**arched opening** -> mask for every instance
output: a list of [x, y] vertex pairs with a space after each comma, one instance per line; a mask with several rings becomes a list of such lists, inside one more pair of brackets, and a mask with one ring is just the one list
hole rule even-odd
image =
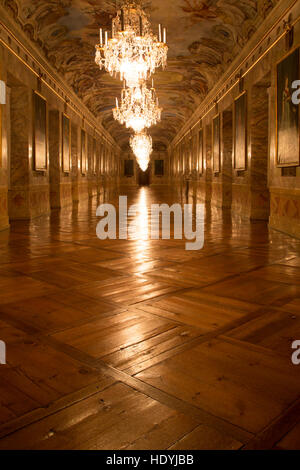
[[139, 167], [138, 172], [138, 185], [141, 187], [150, 185], [150, 180], [151, 168], [149, 164], [147, 171], [142, 171]]

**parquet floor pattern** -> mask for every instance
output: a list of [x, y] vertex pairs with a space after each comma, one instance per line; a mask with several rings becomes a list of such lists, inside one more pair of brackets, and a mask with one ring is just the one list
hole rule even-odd
[[[7, 365], [0, 365], [0, 449], [300, 449], [300, 368], [291, 363], [292, 341], [300, 339], [300, 241], [268, 229], [265, 222], [247, 222], [207, 207], [205, 218], [205, 245], [201, 251], [185, 251], [185, 240], [99, 240], [96, 236], [97, 219], [96, 215], [97, 201], [92, 200], [75, 208], [54, 213], [48, 218], [12, 223], [10, 231], [0, 233], [0, 339], [7, 344]], [[140, 205], [139, 236], [143, 237], [150, 204], [182, 202], [171, 188], [143, 188], [128, 191], [128, 203]]]

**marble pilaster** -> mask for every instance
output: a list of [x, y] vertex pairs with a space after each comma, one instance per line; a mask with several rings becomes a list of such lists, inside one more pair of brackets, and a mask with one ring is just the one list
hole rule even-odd
[[79, 147], [80, 149], [78, 126], [72, 122], [71, 125], [71, 157], [72, 167], [71, 171], [72, 193], [72, 201], [77, 204], [79, 201], [79, 193], [78, 186], [79, 174], [80, 158]]
[[90, 136], [89, 135], [87, 140], [88, 162], [88, 176], [87, 174], [88, 182], [88, 194], [90, 198], [91, 198], [97, 195], [97, 184], [95, 171], [94, 162], [94, 158], [96, 158], [96, 153], [94, 147], [94, 139]]
[[270, 187], [271, 202], [270, 227], [295, 237], [300, 238], [300, 189], [293, 189]]
[[50, 196], [51, 208], [58, 209], [68, 206], [72, 203], [72, 196], [71, 175], [68, 173], [63, 173], [62, 168], [62, 135], [61, 131], [62, 127], [62, 114], [57, 110], [50, 110], [49, 115], [49, 154], [50, 176]]
[[9, 227], [8, 208], [8, 191], [7, 186], [1, 186], [0, 189], [0, 231], [7, 229]]
[[268, 220], [270, 212], [270, 199], [268, 185], [268, 171], [269, 149], [268, 141], [269, 125], [269, 106], [268, 87], [271, 85], [267, 79], [266, 82], [253, 86], [251, 94], [251, 107], [250, 111], [251, 115], [251, 122], [250, 127], [251, 137], [250, 141], [251, 149], [251, 172], [250, 176], [251, 194], [251, 219], [258, 220]]
[[213, 172], [212, 167], [212, 126], [213, 125], [209, 124], [205, 126], [205, 144], [204, 148], [205, 168], [205, 183], [206, 187], [205, 192], [205, 202], [206, 202], [210, 203], [212, 198], [212, 176]]

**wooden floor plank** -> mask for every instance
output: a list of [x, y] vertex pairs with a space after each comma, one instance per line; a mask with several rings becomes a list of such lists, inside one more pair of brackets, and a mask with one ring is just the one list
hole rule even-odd
[[300, 310], [296, 313], [292, 313], [277, 309], [268, 308], [262, 308], [260, 316], [235, 329], [229, 333], [229, 336], [240, 340], [246, 342], [259, 345], [277, 352], [285, 357], [287, 361], [291, 360], [292, 351], [291, 346], [293, 342], [300, 338]]
[[292, 430], [288, 432], [286, 436], [283, 437], [277, 444], [277, 448], [285, 450], [292, 450], [299, 449], [300, 447], [300, 421]]
[[14, 418], [40, 407], [48, 406], [52, 401], [102, 379], [98, 371], [86, 366], [62, 353], [57, 351], [25, 333], [2, 322], [0, 326], [0, 336], [6, 344], [7, 350], [7, 364], [0, 367], [1, 406], [5, 413], [0, 415], [0, 422], [4, 423], [7, 418]]
[[[97, 235], [96, 198], [73, 209], [72, 218], [68, 207], [46, 218], [12, 222], [10, 231], [0, 233], [0, 339], [7, 343], [7, 365], [0, 365], [0, 449], [47, 449], [224, 449], [299, 448], [300, 396], [299, 368], [291, 363], [291, 342], [300, 339], [300, 242], [268, 228], [265, 222], [246, 222], [213, 208], [206, 207], [204, 247], [199, 252], [185, 251], [185, 240], [98, 240]], [[128, 190], [128, 204], [142, 203], [144, 215], [149, 214], [149, 203], [178, 202], [178, 196], [169, 188], [154, 187], [142, 190]]]
[[177, 451], [184, 450], [215, 450], [216, 448], [219, 450], [236, 450], [242, 448], [242, 443], [239, 442], [227, 435], [219, 432], [214, 429], [204, 425], [199, 426], [190, 433], [186, 435], [175, 444], [168, 449]]
[[[148, 448], [156, 448], [157, 439], [159, 435], [164, 448], [168, 447], [197, 426], [196, 421], [189, 417], [185, 417], [154, 400], [122, 384], [117, 384], [78, 403], [27, 427], [5, 438], [0, 441], [0, 449], [33, 449], [37, 450], [62, 449], [83, 449], [87, 450], [122, 449], [130, 448], [143, 449], [147, 443]], [[161, 435], [164, 428], [168, 428], [168, 434]]]
[[184, 324], [194, 326], [201, 329], [202, 332], [207, 332], [221, 327], [228, 323], [249, 313], [254, 312], [259, 309], [259, 305], [249, 303], [233, 299], [229, 299], [225, 297], [220, 297], [207, 293], [197, 289], [190, 289], [181, 293], [170, 295], [160, 300], [140, 305], [138, 309], [165, 317]]
[[292, 365], [279, 356], [270, 356], [260, 352], [249, 350], [246, 343], [232, 344], [219, 340], [213, 340], [167, 360], [138, 374], [137, 378], [157, 388], [174, 395], [251, 432], [259, 432], [268, 422], [276, 417], [296, 399], [299, 393], [300, 381], [299, 375]]
[[254, 273], [234, 277], [233, 279], [226, 280], [223, 282], [204, 288], [204, 291], [210, 293], [230, 298], [247, 301], [263, 305], [268, 305], [277, 307], [281, 307], [291, 301], [300, 297], [300, 284], [286, 284], [286, 283], [259, 278], [259, 283], [257, 280]]
[[144, 341], [162, 334], [175, 328], [174, 323], [155, 317], [151, 318], [137, 311], [133, 312], [128, 311], [116, 315], [112, 317], [107, 317], [102, 320], [96, 320], [75, 328], [68, 329], [60, 333], [55, 334], [54, 338], [60, 342], [67, 344], [86, 353], [92, 357], [99, 358], [124, 350], [132, 346], [137, 346]]

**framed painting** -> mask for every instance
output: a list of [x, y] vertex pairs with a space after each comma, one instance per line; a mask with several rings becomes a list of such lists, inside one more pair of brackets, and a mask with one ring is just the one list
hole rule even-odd
[[0, 168], [2, 168], [2, 106], [0, 102]]
[[70, 120], [67, 115], [63, 114], [62, 119], [62, 162], [63, 172], [66, 173], [70, 173], [71, 163], [71, 146], [70, 142], [71, 142]]
[[218, 114], [213, 120], [213, 169], [214, 173], [219, 173], [220, 171], [220, 115]]
[[47, 103], [44, 97], [42, 97], [39, 93], [34, 91], [33, 94], [33, 151], [34, 171], [47, 171], [47, 108]]
[[101, 175], [102, 173], [102, 142], [101, 139], [98, 143], [98, 152], [99, 152], [98, 156], [99, 160], [98, 165], [98, 174]]
[[185, 138], [183, 152], [184, 150], [184, 163], [185, 171], [187, 172], [189, 169], [189, 142], [187, 138]]
[[155, 160], [155, 176], [164, 176], [164, 160]]
[[104, 170], [105, 154], [105, 148], [104, 143], [105, 142], [101, 141], [100, 158], [101, 159], [100, 164], [100, 172], [102, 176], [104, 174]]
[[239, 171], [245, 171], [247, 166], [247, 93], [244, 92], [235, 99], [234, 108], [234, 168]]
[[190, 133], [188, 141], [188, 164], [189, 172], [191, 172], [193, 168], [193, 137]]
[[111, 173], [111, 153], [110, 148], [107, 148], [106, 157], [106, 162], [107, 174], [110, 175]]
[[198, 137], [196, 133], [193, 134], [192, 143], [193, 141], [192, 148], [192, 171], [197, 170], [197, 164], [198, 158], [197, 149], [198, 141]]
[[183, 149], [183, 145], [184, 144], [180, 143], [179, 153], [180, 157], [180, 171], [183, 172], [184, 172], [184, 158]]
[[103, 160], [103, 173], [106, 174], [107, 172], [107, 148], [105, 144], [104, 145]]
[[279, 167], [286, 167], [299, 166], [300, 162], [299, 157], [300, 140], [299, 125], [299, 105], [293, 103], [292, 97], [294, 90], [291, 83], [299, 79], [299, 47], [277, 64], [277, 94], [276, 117], [277, 165]]
[[128, 178], [133, 177], [134, 175], [134, 160], [125, 160], [124, 163], [124, 176]]
[[86, 175], [87, 171], [87, 144], [86, 133], [82, 128], [81, 130], [81, 171], [82, 175]]
[[92, 171], [95, 176], [97, 173], [97, 163], [98, 157], [97, 146], [97, 142], [95, 138], [93, 140], [93, 148], [92, 165]]
[[198, 133], [198, 147], [197, 151], [198, 155], [197, 166], [198, 171], [201, 175], [203, 172], [203, 166], [204, 168], [203, 161], [203, 129], [201, 128]]

